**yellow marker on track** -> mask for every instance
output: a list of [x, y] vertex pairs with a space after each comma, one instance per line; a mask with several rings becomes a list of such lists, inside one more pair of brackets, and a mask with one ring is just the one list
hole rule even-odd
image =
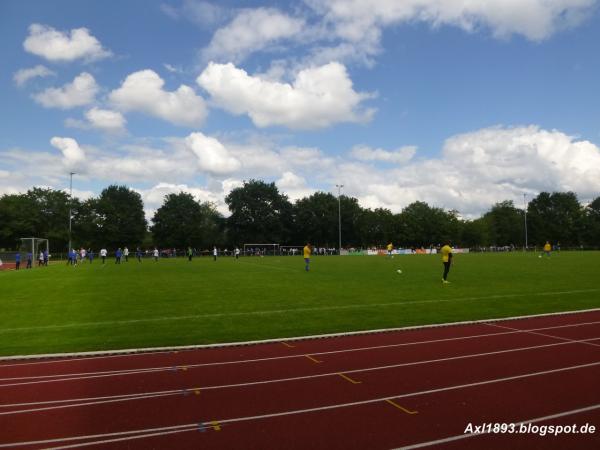
[[221, 431], [221, 428], [218, 421], [212, 421], [210, 423], [215, 431]]
[[398, 409], [399, 409], [404, 412], [411, 415], [418, 414], [418, 411], [412, 411], [407, 409], [396, 403], [392, 400], [386, 399], [386, 403], [387, 402]]
[[348, 381], [353, 384], [361, 384], [362, 382], [363, 381], [358, 381], [354, 380], [351, 378], [347, 376], [342, 373], [338, 373], [338, 375]]
[[323, 362], [309, 355], [303, 355], [315, 363], [321, 363]]

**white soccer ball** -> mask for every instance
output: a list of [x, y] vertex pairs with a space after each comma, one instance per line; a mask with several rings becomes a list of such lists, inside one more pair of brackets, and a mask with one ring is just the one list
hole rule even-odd
[[540, 255], [538, 255], [538, 258], [542, 258], [542, 256]]
[[398, 269], [397, 272], [398, 274], [402, 274], [402, 270], [400, 269]]

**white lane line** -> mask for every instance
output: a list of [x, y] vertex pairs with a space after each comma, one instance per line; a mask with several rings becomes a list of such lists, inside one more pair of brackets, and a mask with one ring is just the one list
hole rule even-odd
[[556, 336], [543, 333], [540, 333], [535, 330], [521, 330], [516, 328], [505, 326], [489, 323], [488, 326], [504, 329], [515, 331], [519, 330], [529, 334], [546, 337], [574, 343], [582, 343], [598, 347], [600, 347], [600, 345], [589, 342], [585, 342], [588, 340], [579, 340]]
[[[51, 401], [32, 403], [0, 405], [0, 408], [74, 402], [83, 402], [19, 410], [0, 412], [0, 416], [62, 409], [76, 407], [135, 400], [151, 399], [157, 397], [190, 394], [196, 390], [202, 391], [226, 389], [295, 381], [311, 380], [326, 377], [335, 377], [340, 373], [349, 374], [371, 372], [406, 367], [430, 364], [511, 353], [573, 344], [573, 342], [559, 342], [537, 346], [523, 347], [489, 352], [418, 361], [358, 369], [354, 369], [311, 375], [284, 378], [240, 383], [223, 385], [201, 386], [165, 391], [148, 392], [136, 394], [65, 400]], [[593, 338], [592, 340], [599, 340], [600, 338]]]
[[[200, 424], [194, 423], [166, 427], [142, 429], [102, 434], [70, 437], [33, 441], [0, 444], [0, 448], [4, 448], [65, 442], [79, 440], [85, 440], [110, 437], [139, 435], [143, 433], [159, 433], [165, 431], [203, 426], [209, 429], [213, 427], [212, 423], [217, 421], [220, 425], [258, 420], [332, 410], [381, 402], [396, 399], [414, 397], [493, 384], [524, 379], [546, 375], [600, 366], [600, 361], [592, 363], [570, 366], [518, 375], [487, 380], [459, 385], [455, 385], [409, 393], [402, 393], [395, 395], [353, 402], [329, 405], [318, 407], [278, 412], [251, 416], [205, 421]], [[87, 443], [88, 445], [92, 445], [91, 441]]]
[[[18, 377], [0, 378], [0, 382], [9, 381], [19, 381], [18, 383], [0, 384], [0, 388], [14, 386], [52, 382], [67, 381], [108, 377], [179, 370], [181, 368], [194, 368], [238, 364], [252, 363], [304, 357], [308, 354], [295, 354], [282, 356], [206, 363], [176, 365], [147, 368], [118, 370], [61, 374]], [[393, 344], [345, 349], [322, 352], [314, 352], [309, 354], [319, 356], [344, 353], [410, 346], [470, 339], [525, 333], [523, 330], [514, 329], [506, 332], [491, 333], [449, 338]], [[588, 322], [546, 327], [530, 330], [537, 331], [593, 325], [599, 324], [600, 321]], [[34, 381], [20, 381], [22, 380], [36, 380]]]
[[[30, 362], [22, 363], [13, 365], [25, 365], [46, 364], [56, 362], [67, 362], [88, 359], [93, 359], [161, 353], [184, 351], [245, 346], [273, 343], [280, 343], [282, 338], [223, 343], [176, 346], [111, 350], [65, 353], [0, 356], [0, 368], [13, 366], [9, 364], [2, 364], [3, 361], [22, 360], [37, 360]], [[447, 327], [455, 327], [480, 324], [490, 322], [501, 322], [549, 317], [555, 317], [583, 315], [589, 313], [600, 312], [600, 308], [587, 309], [507, 317], [493, 318], [465, 321], [429, 324], [401, 327], [325, 334], [305, 336], [285, 337], [285, 341], [302, 341], [336, 337], [359, 336], [371, 334], [389, 333]], [[36, 361], [40, 359], [55, 358], [64, 358], [68, 359], [49, 361]], [[552, 292], [550, 293], [542, 293], [542, 295], [558, 295], [564, 292]], [[573, 293], [582, 291], [570, 291]]]
[[[559, 418], [578, 414], [595, 410], [600, 408], [600, 404], [596, 404], [590, 406], [568, 411], [558, 413], [542, 417], [531, 419], [529, 419], [513, 423], [517, 426], [547, 421]], [[480, 433], [473, 433], [458, 435], [436, 440], [410, 445], [401, 447], [394, 450], [410, 450], [442, 444], [463, 439], [486, 435], [490, 433], [488, 430]], [[512, 434], [513, 439], [520, 435], [517, 434]]]
[[483, 300], [501, 300], [509, 298], [532, 297], [579, 294], [600, 291], [599, 289], [591, 289], [522, 293], [460, 298], [439, 299], [389, 302], [385, 303], [334, 305], [327, 306], [294, 308], [270, 310], [248, 311], [225, 313], [196, 314], [186, 315], [110, 321], [85, 322], [57, 325], [49, 325], [25, 327], [6, 328], [0, 329], [0, 335], [13, 332], [46, 330], [72, 328], [101, 327], [133, 324], [138, 323], [146, 323], [211, 318], [282, 314], [301, 312], [307, 312], [352, 309], [367, 309], [394, 306], [403, 306], [419, 304], [478, 301]]

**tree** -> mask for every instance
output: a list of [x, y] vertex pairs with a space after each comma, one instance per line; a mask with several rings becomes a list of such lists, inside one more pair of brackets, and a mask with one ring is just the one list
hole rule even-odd
[[233, 189], [225, 199], [231, 213], [227, 221], [231, 240], [236, 244], [249, 243], [288, 243], [292, 226], [292, 206], [287, 197], [280, 193], [275, 183], [268, 183], [258, 180], [250, 180], [241, 187]]
[[336, 197], [330, 193], [320, 192], [316, 192], [310, 196], [298, 200], [294, 206], [294, 243], [297, 245], [305, 243], [308, 241], [318, 246], [337, 247], [338, 237], [338, 202]]
[[597, 248], [600, 247], [600, 197], [596, 197], [585, 209], [584, 224], [584, 240], [587, 245]]
[[140, 245], [146, 232], [147, 224], [144, 214], [143, 203], [140, 194], [124, 186], [113, 185], [104, 189], [97, 200], [95, 213], [98, 226], [98, 240], [101, 245], [114, 248], [126, 245], [133, 246]]
[[528, 204], [528, 224], [530, 232], [531, 241], [539, 245], [543, 245], [547, 240], [553, 243], [560, 242], [567, 245], [577, 245], [582, 241], [583, 221], [583, 212], [575, 194], [571, 192], [562, 193], [558, 192], [552, 193], [542, 192]]
[[490, 245], [490, 241], [489, 234], [490, 236], [489, 221], [480, 218], [472, 221], [467, 221], [463, 223], [462, 228], [461, 241], [463, 245], [470, 247], [486, 246]]
[[206, 248], [221, 241], [219, 226], [220, 215], [211, 203], [197, 203], [191, 194], [183, 192], [166, 196], [163, 204], [156, 212], [152, 220], [154, 224], [151, 229], [155, 244], [164, 247], [184, 248], [190, 246], [197, 248]]
[[417, 201], [407, 206], [400, 215], [402, 230], [402, 245], [417, 247], [427, 247], [440, 244], [447, 240], [457, 241], [460, 236], [460, 225], [455, 211], [447, 212], [440, 208], [431, 207], [426, 203]]
[[507, 200], [494, 205], [491, 210], [482, 217], [488, 223], [489, 239], [491, 244], [498, 246], [502, 246], [515, 245], [519, 246], [524, 244], [524, 221], [523, 212], [515, 207], [513, 201]]

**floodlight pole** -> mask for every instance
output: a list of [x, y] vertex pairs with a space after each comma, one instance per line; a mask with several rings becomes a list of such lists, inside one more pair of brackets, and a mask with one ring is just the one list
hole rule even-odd
[[527, 210], [526, 193], [523, 193], [524, 203], [524, 223], [525, 243], [525, 251], [527, 251], [528, 245], [528, 240], [527, 221]]
[[339, 241], [339, 254], [341, 257], [341, 251], [342, 247], [341, 240], [341, 202], [340, 198], [341, 194], [341, 189], [345, 186], [341, 184], [340, 185], [336, 184], [336, 186], [338, 189], [338, 221]]
[[68, 254], [71, 250], [72, 242], [72, 182], [73, 178], [74, 172], [70, 172], [70, 183], [69, 204], [69, 235]]

